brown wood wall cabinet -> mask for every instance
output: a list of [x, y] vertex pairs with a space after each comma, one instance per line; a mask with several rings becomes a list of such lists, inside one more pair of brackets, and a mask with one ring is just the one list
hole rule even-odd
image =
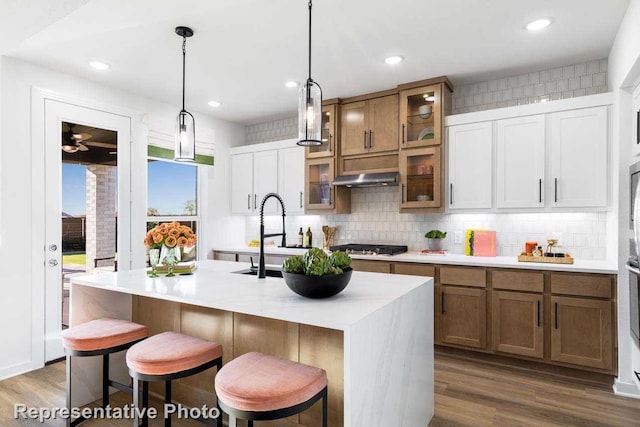
[[[332, 183], [336, 176], [376, 172], [400, 172], [401, 202], [399, 208], [401, 212], [440, 212], [444, 210], [446, 172], [443, 160], [445, 156], [443, 140], [445, 115], [451, 114], [451, 99], [453, 88], [446, 76], [400, 85], [394, 89], [343, 99], [333, 99], [323, 102], [323, 146], [306, 148], [306, 199], [305, 212], [327, 214], [350, 213], [350, 189], [345, 187], [334, 187]], [[327, 185], [331, 188], [329, 197], [326, 190]]]
[[336, 167], [340, 147], [338, 134], [339, 124], [339, 113], [340, 109], [339, 98], [327, 100], [323, 103], [322, 116], [322, 133], [323, 145], [305, 148], [305, 213], [326, 214], [340, 214], [351, 213], [351, 203], [350, 189], [345, 187], [337, 187], [332, 184], [336, 176]]

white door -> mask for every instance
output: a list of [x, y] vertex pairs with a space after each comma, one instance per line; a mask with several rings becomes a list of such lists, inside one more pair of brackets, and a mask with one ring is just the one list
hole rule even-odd
[[607, 107], [597, 107], [554, 113], [551, 116], [552, 133], [551, 138], [551, 181], [548, 186], [554, 207], [606, 207], [608, 182], [607, 171], [608, 138], [607, 115]]
[[[53, 100], [45, 99], [45, 139], [44, 143], [45, 157], [45, 239], [43, 248], [45, 255], [45, 360], [49, 361], [64, 357], [64, 350], [61, 343], [63, 290], [62, 271], [62, 222], [61, 218], [62, 174], [62, 122], [69, 122], [117, 132], [118, 194], [118, 229], [117, 244], [118, 266], [121, 271], [129, 269], [131, 256], [130, 221], [130, 153], [131, 127], [130, 118]], [[69, 317], [73, 326], [73, 311]]]
[[[278, 150], [269, 150], [267, 151], [261, 151], [253, 153], [253, 178], [254, 200], [254, 213], [258, 214], [260, 210], [261, 201], [267, 193], [278, 193]], [[279, 211], [278, 207], [279, 203], [273, 198], [268, 201], [264, 209], [264, 214], [277, 214]]]
[[544, 115], [535, 115], [497, 121], [496, 174], [496, 208], [535, 208], [544, 206], [544, 177], [545, 119]]
[[492, 122], [484, 122], [471, 124], [448, 127], [448, 143], [449, 187], [448, 207], [452, 210], [459, 209], [490, 209], [492, 204]]
[[245, 154], [236, 154], [231, 156], [231, 208], [233, 214], [251, 214], [253, 211], [254, 198], [253, 193], [253, 153], [247, 153]]
[[304, 148], [297, 146], [279, 150], [278, 155], [279, 166], [278, 169], [278, 177], [279, 193], [282, 197], [284, 201], [287, 214], [304, 214]]

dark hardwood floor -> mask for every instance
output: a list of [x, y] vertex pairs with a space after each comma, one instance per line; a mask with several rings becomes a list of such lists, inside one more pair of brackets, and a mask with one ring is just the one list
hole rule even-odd
[[[521, 369], [490, 364], [447, 355], [436, 354], [435, 415], [430, 424], [431, 427], [451, 426], [640, 426], [640, 400], [615, 396], [608, 386]], [[49, 421], [44, 423], [18, 421], [13, 418], [13, 406], [15, 402], [22, 402], [32, 407], [63, 407], [65, 402], [64, 385], [65, 380], [64, 361], [33, 372], [0, 382], [0, 426], [64, 426], [64, 420]], [[86, 422], [83, 426], [131, 426], [130, 420], [94, 420]], [[113, 406], [129, 403], [129, 396], [118, 392], [113, 398]], [[188, 420], [174, 420], [174, 426], [201, 426], [204, 424]], [[150, 425], [162, 425], [159, 419]], [[159, 401], [153, 401], [155, 407], [160, 407]]]

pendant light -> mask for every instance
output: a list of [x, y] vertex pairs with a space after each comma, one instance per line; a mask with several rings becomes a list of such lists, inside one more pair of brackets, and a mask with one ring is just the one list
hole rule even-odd
[[311, 77], [311, 34], [312, 12], [312, 1], [310, 0], [308, 4], [309, 16], [309, 40], [308, 63], [309, 76], [305, 84], [301, 87], [299, 95], [298, 120], [299, 134], [299, 140], [297, 144], [303, 146], [315, 146], [322, 145], [322, 139], [321, 135], [322, 127], [322, 91], [320, 87]]
[[182, 49], [183, 60], [182, 65], [182, 108], [177, 116], [176, 125], [174, 160], [182, 162], [195, 162], [195, 122], [192, 114], [185, 110], [185, 73], [186, 51], [186, 39], [194, 34], [193, 30], [188, 27], [180, 26], [175, 28], [175, 33], [183, 38]]

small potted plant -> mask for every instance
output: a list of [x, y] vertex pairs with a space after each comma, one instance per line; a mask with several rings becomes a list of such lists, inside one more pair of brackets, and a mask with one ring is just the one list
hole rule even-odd
[[443, 241], [446, 237], [447, 233], [439, 230], [431, 230], [425, 234], [425, 238], [427, 238], [427, 245], [429, 250], [443, 250]]

